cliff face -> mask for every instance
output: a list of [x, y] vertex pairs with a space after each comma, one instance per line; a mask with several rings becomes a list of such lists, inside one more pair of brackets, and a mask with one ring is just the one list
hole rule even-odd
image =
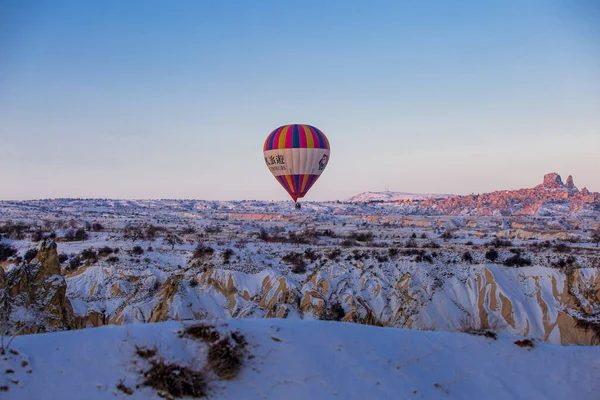
[[76, 328], [76, 323], [72, 306], [66, 295], [67, 284], [61, 273], [60, 266], [58, 261], [57, 246], [53, 240], [49, 239], [41, 242], [40, 248], [36, 257], [29, 263], [25, 262], [6, 273], [2, 282], [0, 282], [3, 318], [8, 320], [15, 330], [19, 330], [23, 333], [33, 333]]
[[[371, 325], [422, 329], [459, 330], [465, 319], [477, 327], [496, 326], [500, 331], [530, 336], [557, 343], [589, 343], [596, 339], [592, 330], [577, 327], [577, 319], [591, 319], [600, 313], [600, 278], [597, 268], [567, 268], [531, 267], [515, 268], [487, 263], [483, 259], [473, 264], [454, 263], [450, 270], [442, 265], [405, 262], [385, 266], [362, 261], [333, 263], [307, 275], [295, 275], [269, 269], [253, 274], [215, 268], [185, 278], [183, 273], [171, 276], [151, 298], [143, 287], [123, 294], [121, 304], [111, 313], [110, 324], [196, 319], [209, 317], [232, 318], [282, 318], [333, 319]], [[77, 278], [92, 284], [93, 273], [89, 269]], [[89, 320], [91, 324], [100, 325], [99, 321]]]

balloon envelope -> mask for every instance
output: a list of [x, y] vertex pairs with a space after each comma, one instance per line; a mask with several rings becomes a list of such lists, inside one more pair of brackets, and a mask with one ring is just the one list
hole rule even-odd
[[318, 129], [309, 125], [293, 124], [282, 126], [274, 130], [267, 138], [263, 147], [265, 161], [269, 169], [278, 181], [290, 195], [294, 201], [305, 196], [324, 170], [328, 163], [330, 155], [330, 146], [327, 137]]

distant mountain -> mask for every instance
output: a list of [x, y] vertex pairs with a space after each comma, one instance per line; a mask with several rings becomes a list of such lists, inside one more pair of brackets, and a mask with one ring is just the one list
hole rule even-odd
[[600, 193], [594, 193], [585, 188], [579, 190], [575, 185], [572, 176], [568, 177], [566, 183], [563, 183], [561, 176], [556, 173], [549, 173], [544, 176], [542, 183], [532, 188], [513, 190], [502, 190], [489, 193], [468, 195], [449, 195], [397, 193], [391, 192], [365, 192], [350, 198], [347, 202], [361, 203], [382, 202], [399, 207], [407, 207], [414, 213], [453, 215], [503, 216], [516, 215], [550, 216], [563, 215], [577, 215], [600, 216]]
[[346, 200], [346, 202], [356, 203], [369, 202], [394, 202], [406, 200], [422, 200], [434, 198], [446, 198], [456, 196], [451, 194], [420, 194], [401, 192], [392, 192], [388, 191], [378, 192], [369, 192], [371, 191], [358, 194]]

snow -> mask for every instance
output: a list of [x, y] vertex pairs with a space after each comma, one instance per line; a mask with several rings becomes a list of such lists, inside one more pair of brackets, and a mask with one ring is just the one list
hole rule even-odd
[[356, 195], [346, 200], [346, 202], [353, 203], [371, 202], [375, 201], [380, 202], [391, 202], [407, 200], [422, 200], [432, 198], [446, 198], [456, 196], [452, 194], [420, 194], [401, 192], [395, 192], [385, 191], [383, 192], [364, 192]]
[[[600, 392], [600, 347], [559, 346], [537, 341], [532, 349], [518, 347], [513, 343], [518, 337], [501, 334], [497, 340], [460, 333], [395, 329], [334, 322], [266, 319], [254, 320], [217, 321], [221, 330], [239, 330], [246, 336], [250, 357], [237, 377], [229, 381], [222, 381], [213, 376], [209, 377], [210, 399], [419, 399], [461, 399], [470, 398], [493, 399], [597, 399]], [[160, 357], [199, 369], [204, 366], [207, 345], [195, 339], [181, 338], [182, 322], [171, 321], [166, 323], [111, 326], [74, 331], [16, 337], [11, 347], [19, 354], [8, 353], [0, 361], [1, 370], [13, 369], [14, 373], [0, 373], [0, 384], [10, 388], [0, 394], [4, 400], [29, 399], [160, 399], [153, 389], [140, 386], [148, 362], [135, 356], [135, 346], [157, 346]], [[129, 397], [115, 388], [120, 381], [135, 391]]]

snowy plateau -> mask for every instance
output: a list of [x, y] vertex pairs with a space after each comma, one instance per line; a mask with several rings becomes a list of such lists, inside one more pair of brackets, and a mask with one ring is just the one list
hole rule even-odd
[[[0, 202], [0, 319], [3, 335], [0, 359], [0, 399], [76, 399], [205, 397], [217, 399], [370, 399], [444, 398], [600, 399], [600, 194], [577, 189], [570, 178], [565, 185], [557, 174], [548, 174], [536, 188], [467, 196], [360, 196], [346, 202], [307, 202], [297, 211], [290, 202], [240, 201], [66, 199]], [[224, 373], [222, 359], [232, 357]]]

